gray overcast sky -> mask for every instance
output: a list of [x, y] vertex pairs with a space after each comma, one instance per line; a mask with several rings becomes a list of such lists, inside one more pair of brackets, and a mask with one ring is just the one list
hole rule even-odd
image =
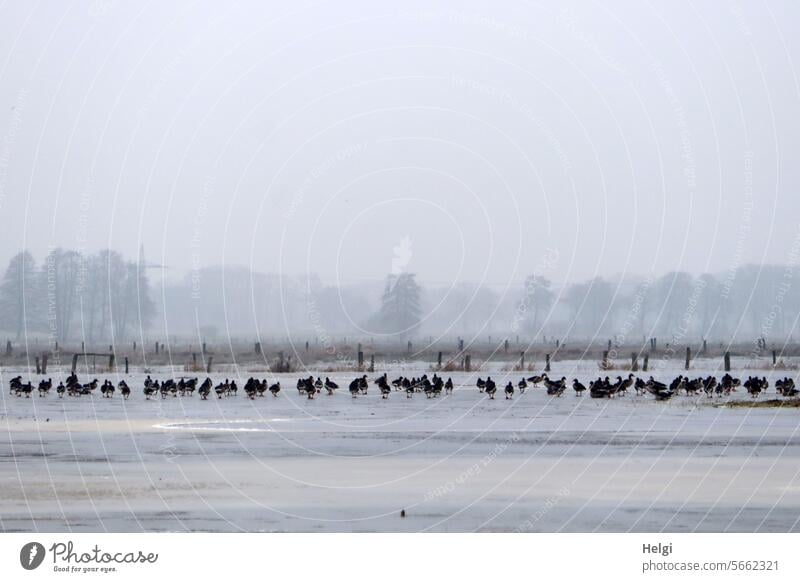
[[262, 271], [315, 272], [328, 283], [380, 278], [395, 268], [416, 272], [423, 282], [480, 281], [493, 285], [515, 284], [536, 270], [559, 282], [624, 272], [722, 271], [744, 262], [792, 262], [792, 246], [800, 233], [800, 88], [795, 67], [800, 63], [800, 6], [795, 2], [581, 2], [557, 3], [383, 2], [6, 2], [0, 20], [0, 161], [1, 261], [26, 246], [40, 259], [51, 245], [90, 250], [112, 247], [134, 257], [142, 242], [150, 260], [171, 266], [176, 274], [197, 265], [240, 264]]

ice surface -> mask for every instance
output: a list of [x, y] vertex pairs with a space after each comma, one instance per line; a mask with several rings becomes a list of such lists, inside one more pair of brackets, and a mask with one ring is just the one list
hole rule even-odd
[[[17, 373], [4, 368], [0, 415], [0, 529], [7, 531], [241, 531], [797, 531], [800, 518], [799, 409], [725, 408], [725, 399], [681, 396], [664, 403], [633, 394], [609, 400], [577, 399], [570, 388], [561, 399], [549, 397], [542, 388], [532, 388], [508, 401], [500, 393], [507, 380], [519, 381], [522, 372], [490, 371], [499, 386], [497, 400], [489, 400], [474, 387], [475, 378], [488, 372], [449, 374], [458, 386], [453, 394], [429, 400], [421, 393], [408, 400], [401, 391], [383, 401], [372, 384], [368, 395], [352, 399], [345, 386], [354, 373], [327, 374], [342, 387], [337, 394], [307, 401], [293, 386], [298, 375], [251, 374], [281, 380], [281, 396], [248, 400], [240, 389], [237, 397], [203, 401], [197, 396], [146, 401], [142, 393], [143, 373], [124, 376], [134, 392], [127, 403], [118, 396], [19, 398], [8, 394], [8, 380]], [[596, 362], [555, 362], [552, 377], [578, 377], [585, 382], [600, 375]], [[719, 373], [714, 362], [695, 361], [691, 376]], [[668, 380], [683, 370], [670, 364], [653, 372], [657, 379]], [[422, 365], [406, 367], [403, 374], [424, 373]], [[743, 389], [729, 398], [748, 399]], [[761, 399], [776, 397], [773, 386]]]

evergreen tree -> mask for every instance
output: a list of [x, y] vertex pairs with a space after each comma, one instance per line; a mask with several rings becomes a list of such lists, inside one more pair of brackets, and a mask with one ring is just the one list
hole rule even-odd
[[403, 339], [411, 336], [419, 325], [421, 318], [420, 295], [420, 288], [415, 279], [415, 274], [402, 273], [395, 275], [388, 275], [381, 301], [381, 306], [378, 316], [378, 322], [382, 331], [389, 333], [396, 334]]

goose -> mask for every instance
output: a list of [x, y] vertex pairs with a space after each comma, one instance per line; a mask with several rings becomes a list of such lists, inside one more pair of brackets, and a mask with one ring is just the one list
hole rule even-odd
[[325, 387], [327, 391], [328, 395], [332, 395], [337, 388], [338, 390], [338, 385], [327, 377], [326, 376], [325, 383]]
[[546, 375], [535, 375], [530, 377], [529, 378], [528, 376], [527, 381], [535, 386], [542, 382], [545, 377], [546, 379]]
[[266, 392], [268, 388], [266, 379], [264, 379], [259, 382], [260, 381], [256, 381], [256, 387], [257, 395], [260, 397], [264, 397], [264, 393]]
[[351, 394], [352, 398], [357, 398], [360, 390], [360, 378], [356, 378], [350, 383], [349, 387], [349, 391]]
[[52, 381], [49, 377], [48, 380], [42, 380], [39, 384], [38, 388], [39, 396], [43, 397], [47, 395], [52, 387]]
[[557, 381], [553, 381], [549, 379], [545, 374], [543, 378], [547, 391], [547, 395], [553, 395], [559, 397], [563, 394], [566, 386], [566, 378], [562, 377], [562, 379]]
[[494, 396], [496, 392], [496, 385], [494, 381], [488, 376], [485, 385], [484, 390], [490, 397], [490, 399], [494, 399]]
[[149, 400], [158, 390], [158, 386], [157, 382], [154, 382], [148, 378], [145, 382], [144, 390], [143, 391], [146, 399]]
[[452, 394], [454, 386], [452, 380], [449, 376], [448, 379], [445, 384], [445, 393], [448, 394]]

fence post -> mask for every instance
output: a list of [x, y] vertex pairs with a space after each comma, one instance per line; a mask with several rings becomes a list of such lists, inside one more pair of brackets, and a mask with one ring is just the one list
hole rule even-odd
[[129, 374], [129, 361], [127, 355], [125, 358], [125, 373], [126, 375]]
[[210, 375], [212, 368], [212, 364], [213, 356], [211, 356], [208, 358], [207, 369], [207, 373], [209, 373]]
[[546, 354], [545, 358], [546, 360], [545, 368], [545, 372], [550, 372], [551, 368], [550, 367], [550, 354]]
[[731, 368], [730, 363], [730, 352], [726, 351], [724, 355], [724, 371], [729, 372]]
[[685, 370], [689, 370], [690, 366], [691, 354], [691, 348], [687, 346], [686, 348], [685, 363]]
[[631, 356], [631, 371], [635, 372], [638, 371], [639, 366], [638, 365], [638, 357], [636, 353], [632, 351]]
[[643, 371], [648, 371], [649, 359], [649, 353], [645, 353], [644, 356], [643, 367]]

